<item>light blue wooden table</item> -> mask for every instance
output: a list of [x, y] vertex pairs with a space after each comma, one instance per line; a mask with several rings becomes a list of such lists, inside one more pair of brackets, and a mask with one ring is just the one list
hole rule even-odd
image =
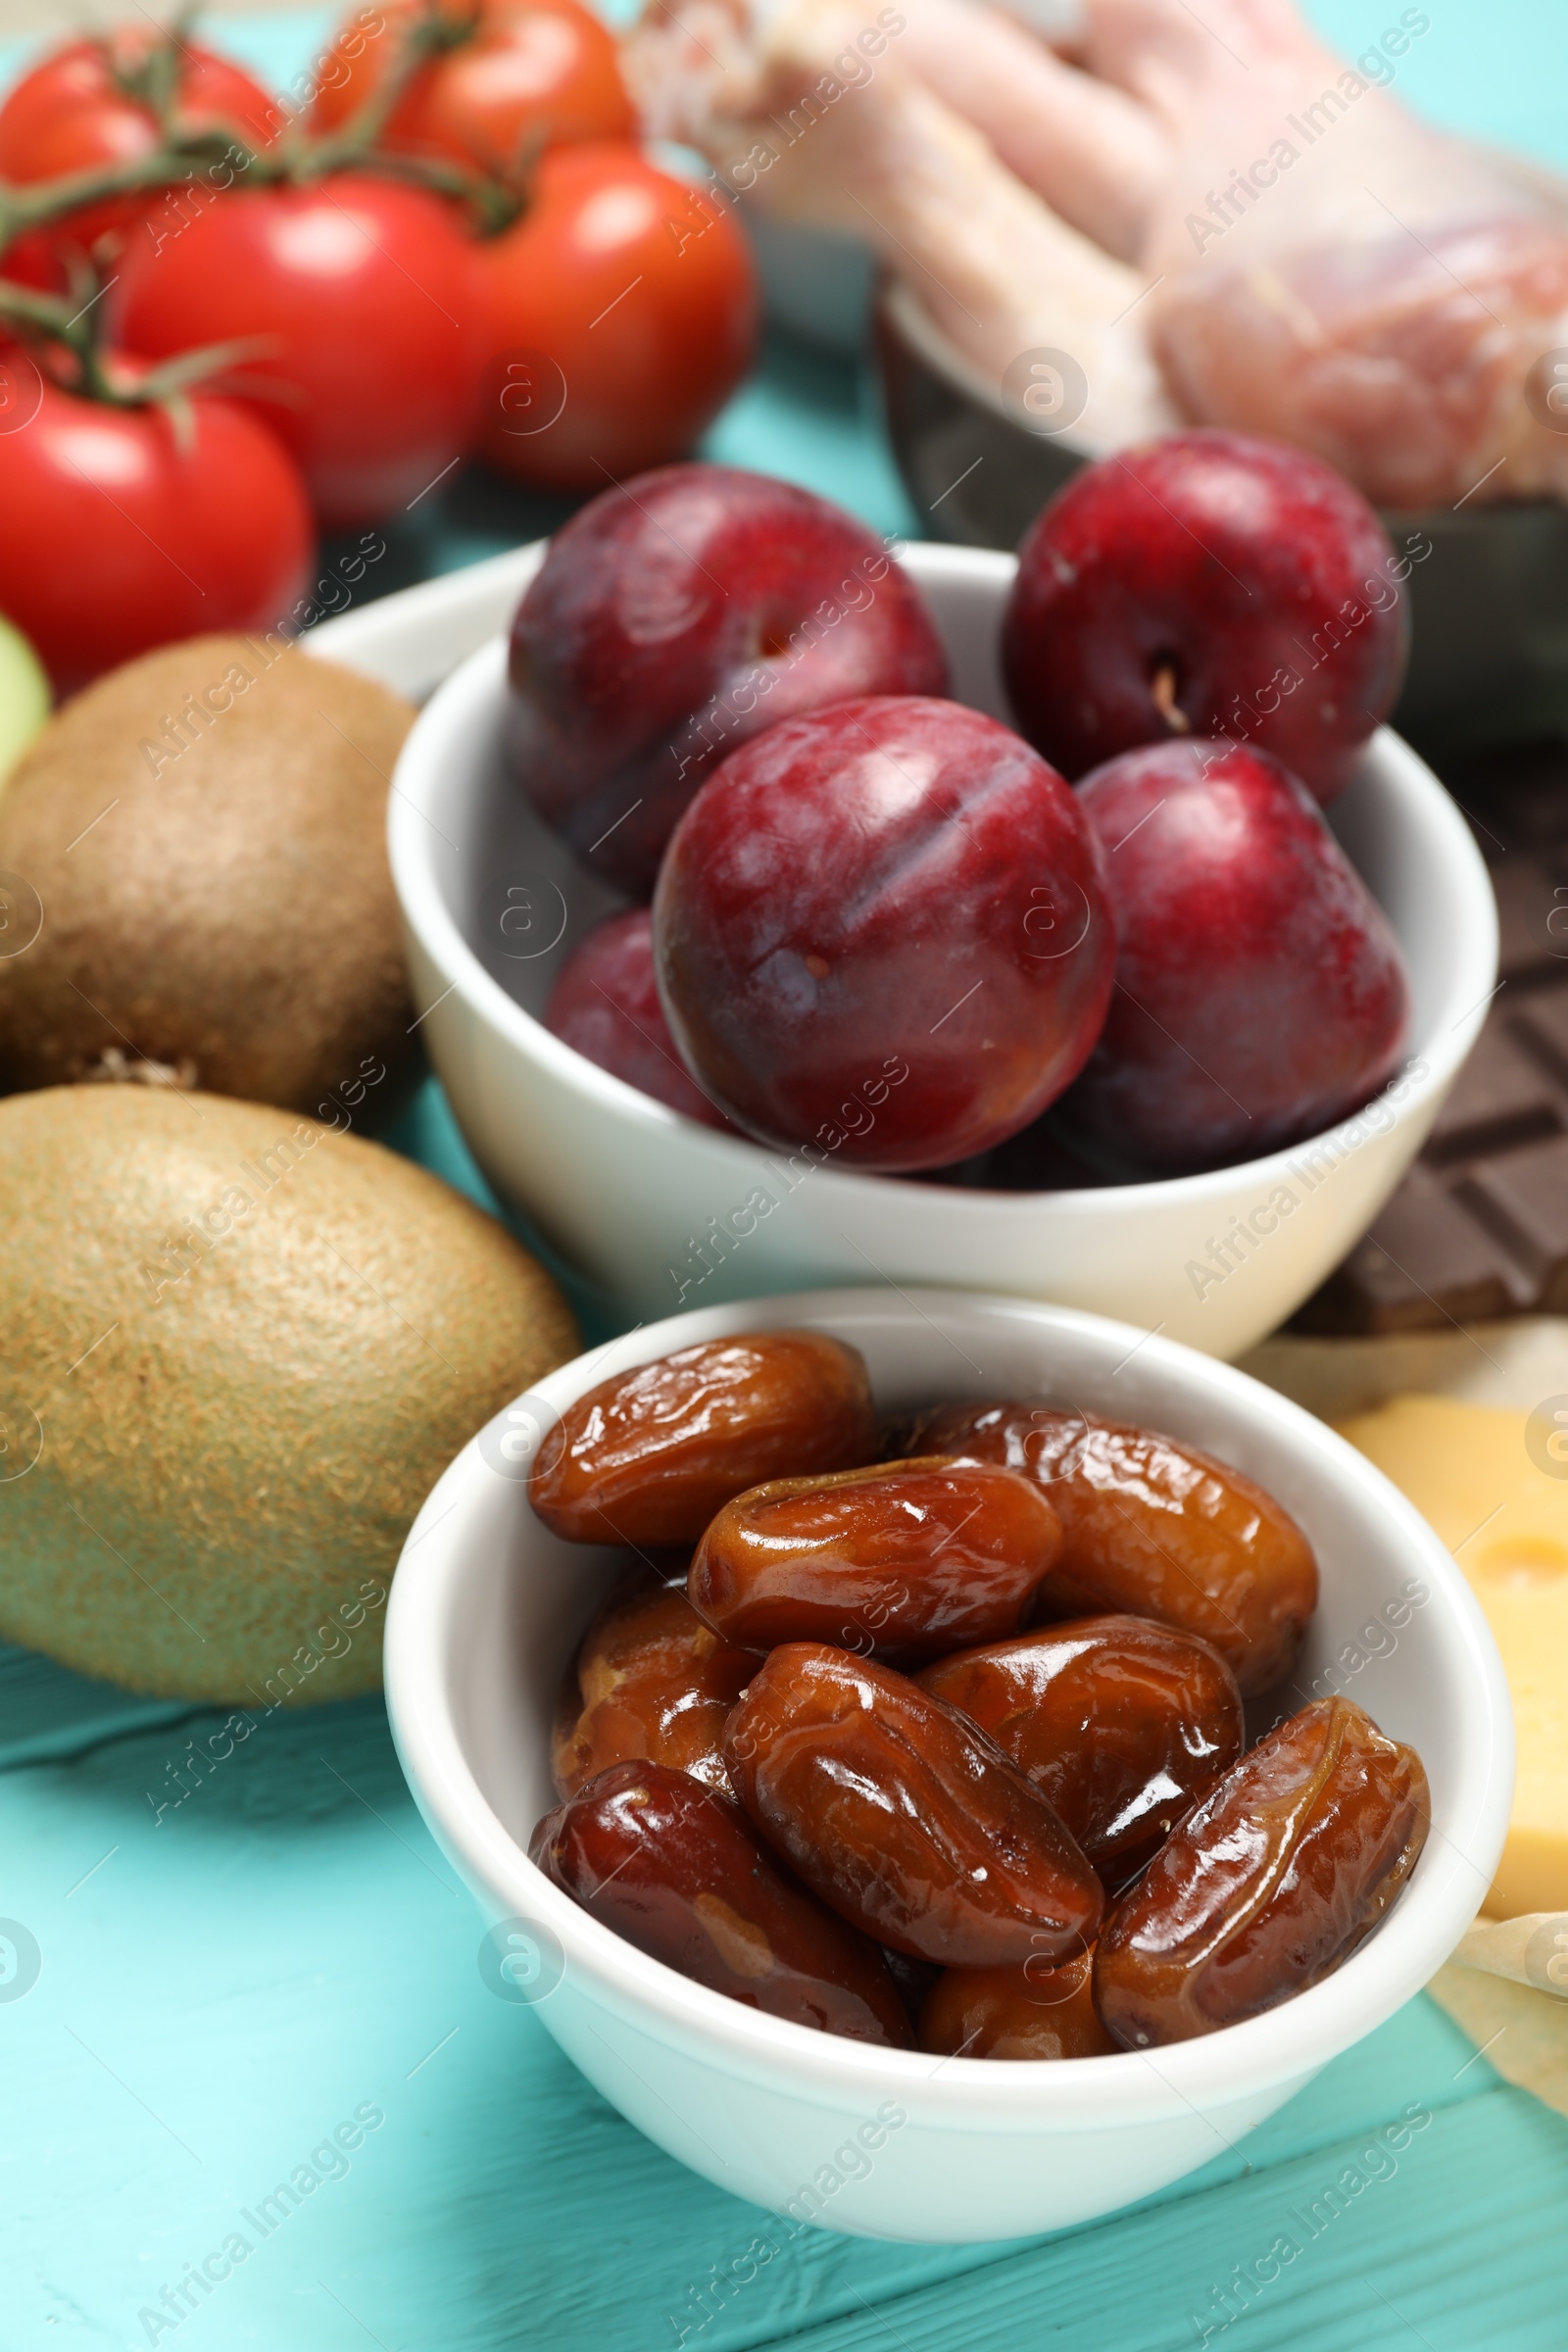
[[[1147, 2352], [1224, 2343], [1224, 2352], [1563, 2352], [1568, 2345], [1568, 2124], [1502, 2082], [1433, 2004], [1421, 1997], [1254, 2134], [1158, 2200], [1054, 2239], [978, 2249], [881, 2247], [808, 2231], [742, 2283], [760, 2215], [675, 2166], [620, 2121], [558, 2054], [531, 2010], [491, 1997], [477, 1968], [480, 1922], [424, 1833], [402, 1781], [377, 1700], [268, 1719], [201, 1783], [180, 1765], [212, 1717], [88, 1685], [22, 1652], [0, 1650], [0, 2352], [177, 2343], [180, 2352], [733, 2352], [791, 2339], [801, 2352], [960, 2352], [996, 2344]], [[1560, 0], [1431, 0], [1432, 30], [1408, 59], [1404, 89], [1443, 120], [1568, 166], [1568, 17]], [[715, 428], [711, 453], [797, 476], [895, 530], [910, 523], [864, 384], [853, 371], [779, 351]], [[465, 485], [394, 553], [401, 576], [451, 565], [529, 535], [553, 511]], [[1219, 2291], [1349, 2169], [1363, 2186], [1222, 2334]], [[318, 42], [324, 13], [221, 26], [225, 43], [280, 76]], [[401, 1137], [405, 1148], [483, 1195], [433, 1089]], [[1319, 0], [1324, 29], [1353, 50], [1398, 15], [1391, 0]], [[1425, 2119], [1390, 2176], [1386, 2158], [1357, 2160], [1370, 2132], [1411, 2112]]]

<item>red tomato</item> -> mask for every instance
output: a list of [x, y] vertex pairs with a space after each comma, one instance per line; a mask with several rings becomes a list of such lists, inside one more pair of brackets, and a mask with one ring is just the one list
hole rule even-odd
[[755, 353], [758, 314], [756, 274], [749, 246], [723, 201], [657, 170], [629, 145], [604, 143], [561, 148], [542, 159], [530, 209], [514, 227], [478, 250], [486, 282], [489, 354], [484, 374], [479, 448], [496, 468], [524, 482], [561, 489], [590, 489], [685, 454], [745, 375]]
[[474, 248], [449, 205], [425, 191], [365, 174], [343, 173], [313, 184], [233, 190], [211, 201], [181, 228], [176, 215], [161, 214], [128, 248], [114, 294], [115, 341], [152, 359], [229, 339], [266, 338], [268, 350], [234, 369], [235, 389], [263, 383], [278, 386], [278, 397], [257, 394], [256, 410], [298, 458], [320, 521], [334, 529], [375, 520], [416, 501], [461, 455], [471, 436], [482, 337]]
[[315, 556], [310, 509], [296, 468], [276, 439], [236, 403], [198, 392], [188, 398], [186, 430], [160, 407], [121, 408], [90, 402], [49, 384], [25, 352], [0, 346], [0, 608], [30, 639], [62, 694], [152, 647], [208, 631], [268, 629], [288, 615], [310, 581]]
[[[122, 27], [103, 38], [76, 40], [51, 54], [19, 81], [0, 108], [0, 176], [21, 185], [147, 155], [161, 142], [153, 107], [135, 92], [157, 35], [151, 25]], [[181, 131], [233, 133], [252, 148], [267, 147], [276, 136], [284, 120], [278, 106], [244, 70], [209, 50], [181, 41], [181, 70], [175, 87], [175, 120]], [[66, 282], [58, 257], [69, 246], [84, 252], [109, 232], [122, 232], [138, 216], [144, 200], [132, 195], [105, 200], [19, 240], [6, 259], [6, 274], [47, 286]]]
[[[621, 78], [615, 40], [606, 25], [577, 0], [483, 0], [475, 36], [421, 67], [392, 112], [382, 143], [388, 147], [436, 154], [504, 173], [514, 163], [524, 142], [631, 137], [635, 117]], [[313, 121], [318, 129], [343, 123], [380, 82], [408, 26], [423, 11], [394, 2], [383, 9], [384, 30], [367, 41], [355, 21], [343, 27], [322, 69]]]

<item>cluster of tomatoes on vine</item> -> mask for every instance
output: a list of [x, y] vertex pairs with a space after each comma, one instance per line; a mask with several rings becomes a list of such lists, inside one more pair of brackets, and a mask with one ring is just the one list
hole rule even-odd
[[557, 492], [588, 491], [687, 451], [751, 365], [759, 308], [748, 245], [727, 210], [643, 155], [612, 34], [579, 0], [376, 0], [347, 19], [292, 99], [273, 97], [238, 66], [191, 38], [187, 24], [74, 40], [43, 57], [0, 106], [0, 609], [31, 639], [62, 691], [153, 645], [216, 628], [269, 628], [309, 607], [318, 527], [334, 532], [384, 523], [416, 507], [470, 451], [513, 479]]

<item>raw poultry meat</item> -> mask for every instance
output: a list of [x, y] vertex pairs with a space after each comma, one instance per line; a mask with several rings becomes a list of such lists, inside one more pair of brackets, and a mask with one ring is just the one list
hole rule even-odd
[[713, 164], [720, 179], [775, 217], [862, 238], [914, 288], [928, 316], [994, 387], [1015, 361], [1039, 350], [1066, 351], [1083, 370], [1088, 395], [1077, 435], [1091, 450], [1108, 449], [1169, 427], [1176, 420], [1134, 311], [1147, 287], [1142, 273], [1067, 223], [1004, 165], [987, 139], [909, 70], [887, 33], [873, 58], [858, 43], [869, 20], [839, 0], [794, 0], [763, 25], [741, 0], [655, 0], [629, 41], [625, 65], [649, 133], [696, 145]]
[[1139, 262], [1152, 216], [1171, 176], [1175, 142], [1142, 97], [1067, 63], [1008, 16], [972, 0], [900, 0], [899, 14], [907, 21], [895, 45], [898, 61], [981, 131], [1002, 163], [1074, 227], [1123, 261]]
[[1568, 376], [1552, 361], [1568, 342], [1568, 224], [1470, 150], [1415, 120], [1387, 86], [1431, 21], [1416, 7], [1352, 65], [1328, 50], [1283, 0], [1088, 0], [1071, 62], [980, 0], [899, 0], [900, 33], [837, 100], [810, 105], [868, 19], [833, 0], [787, 0], [767, 13], [741, 0], [696, 0], [674, 21], [659, 0], [632, 41], [632, 68], [661, 128], [698, 144], [716, 163], [772, 150], [754, 199], [780, 216], [858, 233], [871, 243], [992, 387], [1030, 345], [1066, 349], [1085, 368], [1090, 403], [1076, 437], [1103, 449], [1179, 418], [1274, 433], [1320, 451], [1384, 506], [1403, 508], [1545, 494], [1568, 498]]
[[[1172, 172], [1151, 212], [1141, 257], [1155, 284], [1149, 307], [1151, 338], [1177, 402], [1193, 419], [1268, 431], [1319, 450], [1379, 502], [1398, 509], [1452, 503], [1483, 483], [1494, 497], [1568, 491], [1568, 438], [1542, 419], [1525, 395], [1535, 363], [1568, 339], [1568, 233], [1464, 146], [1420, 122], [1379, 80], [1396, 70], [1380, 43], [1348, 66], [1305, 29], [1289, 0], [1205, 0], [1200, 21], [1177, 0], [1092, 0], [1086, 57], [1098, 73], [1145, 103], [1172, 144]], [[1430, 21], [1413, 7], [1395, 31], [1405, 46]]]

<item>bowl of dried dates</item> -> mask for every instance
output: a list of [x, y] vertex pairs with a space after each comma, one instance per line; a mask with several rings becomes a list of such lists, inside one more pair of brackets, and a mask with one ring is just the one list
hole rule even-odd
[[[389, 806], [389, 841], [423, 1034], [466, 1137], [495, 1187], [625, 1321], [819, 1282], [937, 1281], [1056, 1298], [1235, 1356], [1288, 1317], [1359, 1239], [1414, 1156], [1485, 1016], [1497, 952], [1492, 888], [1463, 817], [1432, 772], [1381, 722], [1403, 673], [1408, 565], [1361, 496], [1315, 458], [1241, 435], [1181, 433], [1074, 475], [1014, 557], [973, 548], [886, 545], [853, 516], [790, 484], [717, 466], [667, 466], [592, 500], [544, 546], [505, 560], [513, 619], [442, 682], [406, 742]], [[504, 579], [494, 566], [417, 590], [425, 627], [444, 633], [471, 606], [478, 635], [494, 631]]]
[[1078, 1311], [974, 1294], [840, 1290], [730, 1304], [634, 1331], [556, 1371], [485, 1428], [445, 1474], [410, 1535], [388, 1607], [385, 1680], [398, 1751], [426, 1821], [489, 1916], [479, 1971], [499, 1997], [529, 2007], [595, 2085], [653, 2139], [709, 2179], [804, 2226], [947, 2243], [1066, 2227], [1142, 2197], [1229, 2146], [1420, 1988], [1471, 1922], [1500, 1855], [1512, 1788], [1512, 1722], [1499, 1657], [1468, 1587], [1431, 1529], [1366, 1459], [1278, 1393], [1179, 1345]]

